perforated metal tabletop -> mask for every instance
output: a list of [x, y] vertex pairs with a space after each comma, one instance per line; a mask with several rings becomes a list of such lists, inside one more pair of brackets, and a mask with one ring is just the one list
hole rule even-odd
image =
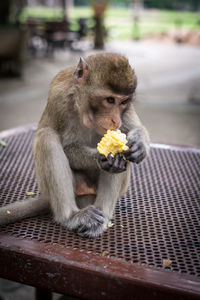
[[[0, 228], [0, 276], [35, 286], [86, 299], [131, 299], [158, 299], [162, 298], [187, 299], [200, 298], [200, 149], [152, 144], [150, 156], [139, 165], [132, 165], [131, 185], [126, 195], [118, 201], [111, 227], [99, 238], [93, 240], [81, 238], [74, 233], [54, 223], [51, 214], [28, 219], [12, 224]], [[38, 190], [34, 175], [32, 148], [32, 142], [35, 130], [32, 125], [17, 129], [0, 133], [0, 138], [7, 143], [6, 147], [0, 146], [0, 206], [26, 198], [26, 192], [33, 192], [37, 194]], [[169, 266], [164, 265], [168, 262]]]

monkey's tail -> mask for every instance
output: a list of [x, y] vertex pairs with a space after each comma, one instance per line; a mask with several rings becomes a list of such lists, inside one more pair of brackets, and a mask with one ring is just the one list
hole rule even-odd
[[23, 219], [26, 218], [35, 216], [39, 214], [44, 213], [50, 210], [50, 206], [48, 200], [39, 196], [36, 197], [27, 199], [26, 200], [18, 201], [0, 208], [0, 226], [15, 222]]

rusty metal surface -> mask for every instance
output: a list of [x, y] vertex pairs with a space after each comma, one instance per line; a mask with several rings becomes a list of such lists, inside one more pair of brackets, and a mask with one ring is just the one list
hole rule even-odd
[[[152, 145], [151, 153], [148, 159], [139, 165], [133, 165], [132, 170], [131, 185], [126, 195], [118, 201], [113, 220], [114, 225], [105, 232], [102, 237], [94, 240], [84, 239], [54, 223], [51, 216], [47, 215], [29, 219], [9, 225], [0, 228], [1, 235], [3, 240], [2, 249], [6, 248], [10, 258], [12, 241], [7, 248], [5, 236], [13, 241], [20, 240], [24, 246], [28, 241], [32, 248], [43, 245], [52, 251], [58, 248], [67, 253], [76, 253], [76, 256], [81, 255], [93, 261], [94, 265], [105, 261], [107, 266], [116, 265], [120, 268], [127, 266], [130, 278], [134, 282], [132, 275], [135, 279], [135, 287], [143, 281], [150, 285], [154, 286], [157, 292], [163, 287], [181, 292], [181, 284], [183, 292], [200, 295], [200, 184], [200, 150], [187, 148], [173, 147], [161, 145]], [[0, 206], [26, 198], [26, 192], [33, 192], [38, 193], [37, 185], [34, 176], [32, 152], [32, 141], [34, 129], [30, 127], [25, 130], [20, 130], [2, 135], [7, 144], [6, 148], [0, 147]], [[173, 262], [167, 267], [163, 265], [164, 258]], [[175, 287], [172, 283], [177, 277], [180, 285]], [[163, 277], [162, 284], [156, 287], [156, 281]], [[136, 278], [140, 269], [143, 275]], [[103, 252], [106, 251], [106, 257], [102, 257]], [[102, 276], [105, 270], [101, 268]], [[137, 274], [133, 275], [135, 269]], [[152, 283], [150, 279], [154, 278]]]
[[150, 299], [157, 300], [163, 299], [164, 300], [184, 300], [199, 299], [200, 291], [200, 280], [193, 277], [173, 272], [168, 272], [140, 266], [136, 264], [131, 264], [122, 260], [99, 256], [94, 253], [81, 252], [77, 249], [66, 248], [46, 243], [33, 241], [26, 239], [20, 239], [13, 236], [3, 235], [0, 234], [0, 276], [13, 280], [35, 286], [41, 289], [46, 289], [65, 294], [75, 296], [82, 299], [108, 299], [119, 300], [123, 299], [138, 300]]

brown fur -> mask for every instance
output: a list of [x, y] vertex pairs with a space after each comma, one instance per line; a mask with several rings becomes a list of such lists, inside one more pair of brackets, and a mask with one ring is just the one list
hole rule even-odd
[[[127, 189], [130, 176], [130, 164], [118, 157], [108, 160], [100, 158], [97, 152], [97, 144], [107, 129], [120, 129], [127, 134], [130, 144], [130, 150], [126, 154], [128, 160], [139, 163], [149, 151], [149, 139], [147, 131], [142, 125], [135, 111], [131, 100], [134, 94], [137, 82], [136, 77], [126, 58], [116, 54], [100, 54], [88, 57], [85, 61], [81, 58], [77, 68], [69, 68], [60, 72], [54, 79], [51, 85], [47, 104], [38, 127], [34, 142], [34, 156], [36, 175], [42, 198], [45, 204], [40, 205], [45, 208], [49, 205], [57, 222], [66, 227], [77, 232], [80, 236], [95, 237], [101, 234], [107, 227], [107, 222], [111, 218], [117, 200]], [[19, 207], [26, 212], [22, 217], [31, 215], [31, 210], [38, 210], [30, 207], [30, 213], [27, 213], [27, 208]], [[17, 203], [15, 209], [16, 215], [20, 215], [16, 211]], [[39, 206], [36, 200], [35, 207]]]
[[124, 95], [129, 94], [134, 92], [136, 87], [137, 82], [135, 74], [133, 70], [130, 66], [127, 59], [121, 55], [115, 54], [96, 54], [98, 55], [91, 56], [85, 61], [89, 64], [89, 69], [95, 70], [95, 76], [88, 72], [89, 73], [86, 79], [86, 84], [93, 87], [100, 88], [104, 87], [112, 90], [113, 92], [122, 94]]

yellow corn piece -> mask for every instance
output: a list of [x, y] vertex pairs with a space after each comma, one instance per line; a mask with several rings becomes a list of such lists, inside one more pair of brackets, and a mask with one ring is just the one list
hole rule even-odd
[[127, 142], [126, 135], [119, 130], [114, 131], [110, 130], [107, 131], [107, 132], [98, 144], [97, 147], [97, 151], [98, 149], [99, 153], [104, 155], [107, 157], [109, 153], [112, 153], [114, 155], [123, 151], [125, 151], [129, 149], [129, 148], [126, 144]]

